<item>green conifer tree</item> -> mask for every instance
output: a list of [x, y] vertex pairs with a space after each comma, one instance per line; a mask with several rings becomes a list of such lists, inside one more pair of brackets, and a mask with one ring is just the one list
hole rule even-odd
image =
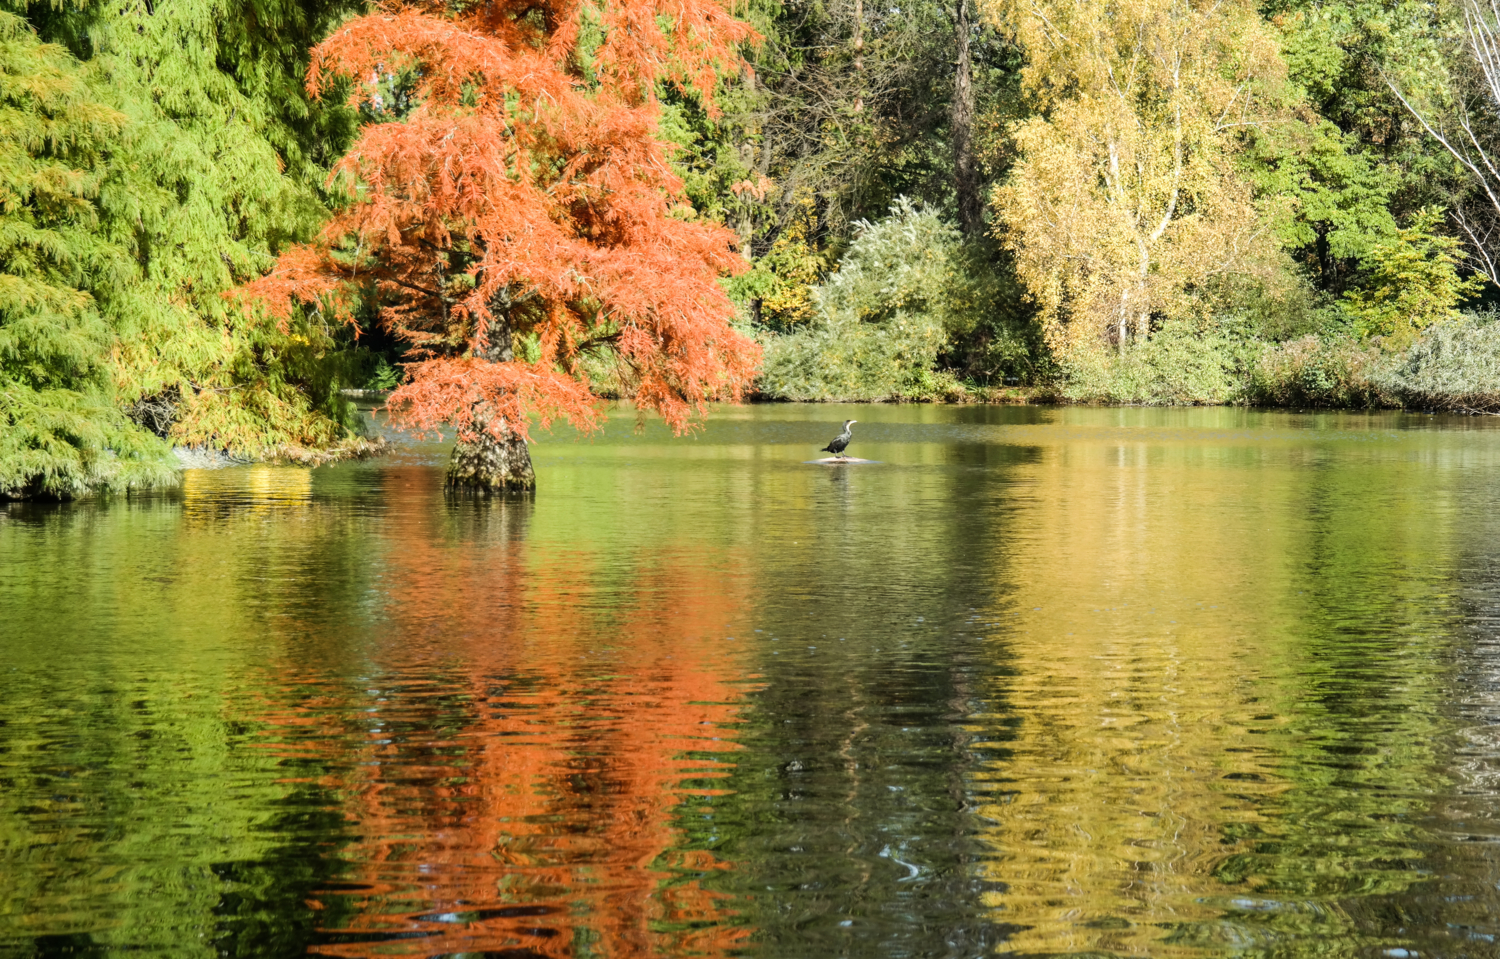
[[40, 495], [68, 498], [93, 488], [122, 488], [158, 482], [170, 475], [164, 445], [121, 414], [108, 363], [113, 338], [92, 290], [113, 288], [131, 269], [123, 248], [110, 242], [101, 229], [98, 193], [106, 172], [106, 153], [120, 142], [127, 118], [98, 101], [77, 61], [62, 47], [43, 43], [20, 17], [0, 10], [0, 499]]
[[121, 405], [157, 411], [150, 424], [174, 443], [219, 448], [255, 457], [291, 447], [326, 447], [352, 437], [353, 410], [337, 394], [352, 372], [331, 326], [314, 312], [282, 326], [249, 314], [223, 294], [268, 268], [282, 244], [308, 238], [327, 213], [323, 183], [330, 160], [340, 154], [356, 127], [358, 117], [335, 97], [316, 103], [303, 89], [310, 48], [354, 5], [338, 0], [138, 0], [72, 7], [35, 3], [25, 13], [44, 38], [65, 43], [84, 63], [95, 88], [124, 120], [123, 132], [107, 153], [97, 195], [96, 239], [126, 252], [127, 276], [94, 296], [113, 337], [108, 357]]
[[280, 245], [310, 236], [326, 212], [319, 190], [328, 157], [337, 155], [354, 126], [351, 112], [313, 103], [302, 88], [309, 50], [337, 13], [294, 0], [139, 0], [101, 9], [92, 63], [132, 125], [130, 146], [114, 165], [103, 194], [111, 237], [131, 251], [140, 272], [109, 312], [121, 339], [115, 360], [126, 398], [163, 397], [177, 404], [172, 440], [259, 455], [286, 445], [326, 447], [347, 435], [351, 412], [337, 394], [340, 370], [332, 329], [311, 314], [285, 329], [246, 314], [223, 293], [269, 268]]

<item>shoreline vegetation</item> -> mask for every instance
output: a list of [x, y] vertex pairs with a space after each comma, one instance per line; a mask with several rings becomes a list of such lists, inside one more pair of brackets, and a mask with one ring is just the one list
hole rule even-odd
[[[751, 403], [1009, 405], [1050, 406], [1213, 406], [1295, 410], [1398, 410], [1469, 415], [1500, 415], [1500, 316], [1468, 316], [1450, 325], [1431, 330], [1402, 354], [1388, 355], [1352, 340], [1328, 341], [1313, 337], [1277, 344], [1263, 344], [1221, 357], [1217, 368], [1196, 364], [1184, 369], [1147, 355], [1131, 365], [1108, 368], [1099, 379], [1064, 380], [1028, 385], [976, 386], [955, 380], [941, 381], [929, 391], [874, 397], [787, 398], [756, 390], [744, 398]], [[175, 486], [182, 469], [215, 469], [259, 463], [312, 466], [379, 457], [391, 446], [384, 438], [354, 434], [328, 445], [312, 448], [288, 444], [246, 455], [219, 448], [172, 446], [163, 467], [146, 481], [118, 487], [106, 481], [69, 494], [15, 487], [0, 489], [0, 500], [73, 499], [94, 493]], [[343, 388], [338, 393], [347, 399], [385, 402], [393, 391], [374, 388]], [[605, 390], [600, 399], [623, 399]]]
[[1189, 339], [1186, 343], [1163, 336], [1128, 357], [1098, 357], [1093, 364], [1080, 363], [1040, 383], [1000, 385], [974, 385], [939, 375], [916, 378], [905, 391], [881, 395], [840, 395], [835, 391], [814, 395], [755, 394], [753, 400], [769, 402], [896, 403], [911, 402], [1134, 406], [1239, 406], [1298, 409], [1397, 409], [1474, 414], [1500, 414], [1500, 315], [1469, 314], [1428, 329], [1406, 348], [1394, 353], [1355, 339], [1308, 336], [1281, 342]]
[[[532, 419], [594, 429], [608, 397], [657, 411], [678, 432], [711, 401], [734, 400], [1145, 404], [1500, 412], [1500, 57], [1495, 7], [1335, 0], [918, 0], [895, 11], [859, 3], [594, 0], [584, 5], [462, 5], [320, 0], [181, 0], [162, 5], [64, 7], [20, 0], [0, 16], [0, 448], [0, 498], [67, 498], [173, 483], [181, 464], [267, 460], [313, 463], [380, 453], [380, 441], [363, 435], [350, 391], [389, 394], [394, 425], [458, 430], [449, 484], [501, 491], [535, 483], [524, 441]], [[655, 24], [645, 41], [607, 25]]]
[[[1426, 330], [1404, 350], [1394, 353], [1350, 337], [1328, 338], [1310, 335], [1282, 342], [1222, 341], [1217, 352], [1184, 348], [1164, 336], [1155, 341], [1156, 349], [1121, 358], [1109, 357], [1099, 366], [1055, 374], [1052, 380], [1030, 384], [976, 385], [938, 374], [916, 379], [909, 391], [877, 395], [779, 395], [760, 388], [746, 395], [746, 401], [760, 403], [816, 403], [1152, 406], [1242, 406], [1266, 409], [1395, 410], [1500, 415], [1500, 313], [1467, 314]], [[343, 396], [384, 402], [391, 391], [346, 388]], [[599, 395], [612, 401], [629, 398], [606, 388]]]

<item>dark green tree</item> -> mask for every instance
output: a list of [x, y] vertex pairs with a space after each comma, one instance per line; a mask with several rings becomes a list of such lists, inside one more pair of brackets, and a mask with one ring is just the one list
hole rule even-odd
[[1430, 140], [1388, 85], [1392, 78], [1431, 95], [1444, 96], [1448, 85], [1448, 61], [1455, 55], [1453, 11], [1408, 0], [1393, 3], [1365, 0], [1313, 3], [1306, 0], [1272, 0], [1262, 11], [1280, 33], [1294, 104], [1295, 121], [1259, 134], [1251, 158], [1263, 191], [1291, 201], [1291, 222], [1284, 226], [1283, 240], [1316, 288], [1336, 295], [1362, 285], [1369, 277], [1364, 260], [1377, 245], [1393, 237], [1397, 226], [1429, 206], [1452, 206], [1467, 187], [1438, 144]]

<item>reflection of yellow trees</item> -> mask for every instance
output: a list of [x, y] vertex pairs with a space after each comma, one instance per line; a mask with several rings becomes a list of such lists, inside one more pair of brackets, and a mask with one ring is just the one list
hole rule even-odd
[[227, 505], [226, 501], [250, 506], [269, 507], [275, 505], [305, 504], [312, 499], [312, 470], [307, 468], [262, 465], [240, 470], [223, 471], [203, 470], [189, 470], [183, 473], [182, 490], [184, 499], [189, 506], [199, 506], [209, 503], [220, 506]]
[[[1361, 893], [1399, 887], [1411, 874], [1379, 863], [1402, 859], [1413, 827], [1394, 824], [1380, 832], [1341, 833], [1340, 819], [1362, 825], [1408, 812], [1432, 783], [1415, 781], [1432, 764], [1431, 710], [1438, 682], [1421, 619], [1431, 610], [1429, 584], [1408, 572], [1406, 594], [1390, 592], [1390, 568], [1440, 569], [1452, 538], [1446, 522], [1409, 523], [1413, 516], [1444, 518], [1445, 472], [1352, 443], [1246, 443], [1194, 429], [1133, 444], [1126, 429], [1054, 434], [1035, 462], [1018, 467], [1016, 529], [1027, 531], [1003, 559], [1015, 601], [1003, 654], [1018, 676], [1001, 695], [1021, 720], [1008, 760], [989, 764], [976, 778], [992, 800], [982, 810], [996, 856], [983, 871], [1005, 887], [987, 898], [997, 920], [1022, 927], [1009, 946], [1023, 953], [1103, 952], [1154, 956], [1223, 954], [1236, 909], [1347, 895], [1356, 870]], [[1232, 428], [1240, 413], [1198, 415], [1198, 424]], [[1348, 757], [1348, 743], [1388, 742], [1379, 754]], [[1380, 645], [1401, 632], [1423, 659]], [[1399, 684], [1368, 659], [1392, 655]], [[1333, 694], [1367, 706], [1328, 708]], [[1397, 702], [1381, 703], [1397, 684]]]

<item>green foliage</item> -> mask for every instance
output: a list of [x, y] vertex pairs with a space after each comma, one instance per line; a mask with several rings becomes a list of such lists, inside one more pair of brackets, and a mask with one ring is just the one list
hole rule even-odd
[[1283, 222], [1282, 237], [1319, 289], [1340, 294], [1363, 283], [1362, 262], [1373, 246], [1393, 236], [1396, 222], [1413, 216], [1425, 206], [1450, 204], [1464, 188], [1461, 173], [1440, 145], [1427, 136], [1387, 86], [1392, 80], [1420, 102], [1445, 103], [1452, 95], [1450, 78], [1457, 49], [1451, 41], [1462, 18], [1457, 5], [1430, 4], [1416, 0], [1276, 0], [1262, 9], [1279, 31], [1299, 120], [1279, 128], [1257, 131], [1254, 164], [1263, 190], [1290, 200], [1292, 219]]
[[1394, 234], [1397, 227], [1389, 206], [1401, 185], [1400, 171], [1363, 148], [1356, 137], [1342, 132], [1327, 120], [1314, 123], [1292, 121], [1260, 131], [1246, 160], [1259, 193], [1270, 199], [1278, 235], [1285, 248], [1317, 264], [1360, 259], [1368, 255], [1376, 244]]
[[381, 356], [369, 377], [363, 384], [362, 389], [381, 391], [390, 391], [399, 386], [403, 378], [403, 369], [390, 364], [385, 357]]
[[1370, 165], [1389, 164], [1405, 195], [1394, 199], [1400, 205], [1394, 212], [1402, 216], [1440, 196], [1455, 173], [1442, 150], [1423, 135], [1387, 86], [1387, 79], [1399, 79], [1404, 89], [1430, 99], [1446, 97], [1454, 24], [1462, 19], [1457, 7], [1412, 0], [1274, 0], [1263, 8], [1281, 34], [1282, 55], [1287, 64], [1289, 79], [1297, 86], [1311, 111], [1347, 136], [1346, 148], [1366, 152]]
[[755, 214], [765, 200], [765, 193], [752, 166], [754, 147], [748, 144], [737, 147], [735, 141], [743, 138], [745, 132], [737, 127], [736, 119], [753, 107], [754, 95], [742, 84], [728, 84], [720, 91], [718, 106], [722, 112], [718, 117], [710, 116], [695, 96], [670, 86], [662, 91], [662, 113], [659, 129], [660, 138], [674, 145], [673, 167], [684, 182], [684, 190], [698, 216], [737, 226]]
[[1220, 404], [1236, 401], [1241, 390], [1238, 372], [1243, 366], [1248, 343], [1217, 323], [1170, 320], [1149, 339], [1122, 355], [1101, 349], [1067, 359], [1061, 394], [1072, 401], [1160, 405]]
[[352, 438], [355, 416], [352, 405], [338, 394], [339, 389], [360, 383], [358, 357], [335, 349], [331, 333], [312, 318], [300, 317], [283, 332], [273, 324], [248, 324], [234, 331], [236, 349], [213, 368], [214, 381], [225, 383], [220, 387], [199, 381], [196, 388], [184, 393], [170, 437], [188, 446], [228, 449], [232, 453], [255, 457], [274, 456], [287, 447], [322, 449]]
[[78, 64], [61, 47], [41, 43], [20, 18], [0, 10], [0, 498], [37, 495], [68, 498], [94, 488], [128, 488], [162, 481], [171, 475], [163, 445], [127, 420], [118, 408], [106, 363], [112, 338], [89, 288], [110, 283], [129, 268], [122, 249], [100, 236], [97, 199], [107, 150], [119, 140], [126, 118], [99, 102]]
[[995, 279], [983, 269], [976, 255], [963, 241], [957, 229], [931, 208], [920, 208], [904, 198], [892, 205], [888, 219], [863, 224], [837, 272], [813, 292], [816, 316], [804, 331], [768, 338], [761, 387], [768, 395], [789, 399], [846, 400], [931, 397], [956, 391], [956, 379], [937, 375], [937, 359], [952, 337], [972, 332], [996, 300]]
[[[886, 10], [867, 4], [857, 25], [853, 5], [754, 0], [743, 13], [766, 39], [749, 53], [757, 79], [745, 89], [738, 139], [757, 172], [775, 182], [774, 208], [758, 218], [757, 254], [764, 251], [806, 200], [816, 204], [818, 233], [807, 239], [822, 252], [835, 252], [856, 233], [858, 221], [879, 217], [898, 196], [911, 196], [939, 206], [951, 203], [952, 156], [948, 128], [956, 46], [951, 4], [922, 0]], [[996, 42], [993, 30], [978, 29], [973, 40], [974, 84], [982, 106], [1017, 68], [1012, 47]]]
[[1306, 408], [1351, 408], [1391, 405], [1397, 401], [1376, 380], [1383, 361], [1379, 351], [1346, 334], [1310, 334], [1277, 343], [1246, 335], [1243, 319], [1236, 317], [1217, 321], [1171, 322], [1125, 356], [1100, 352], [1067, 365], [1062, 395], [1074, 401], [1152, 405], [1235, 404]]
[[1301, 87], [1318, 113], [1348, 132], [1373, 133], [1400, 111], [1381, 79], [1381, 71], [1404, 70], [1441, 60], [1449, 12], [1419, 0], [1274, 0], [1263, 7], [1266, 14], [1282, 35], [1282, 56], [1286, 60], [1290, 79]]
[[1263, 344], [1253, 356], [1246, 372], [1243, 401], [1258, 405], [1302, 407], [1364, 407], [1380, 404], [1381, 396], [1370, 377], [1379, 360], [1378, 352], [1349, 337], [1309, 335], [1281, 343]]
[[1395, 236], [1374, 246], [1366, 257], [1373, 274], [1368, 288], [1350, 293], [1345, 300], [1345, 307], [1363, 337], [1381, 337], [1386, 350], [1397, 351], [1410, 345], [1420, 331], [1436, 322], [1458, 318], [1457, 305], [1482, 289], [1483, 282], [1477, 278], [1460, 279], [1458, 271], [1460, 241], [1433, 233], [1442, 216], [1436, 210], [1423, 210], [1409, 227], [1398, 230]]
[[1387, 395], [1407, 407], [1465, 412], [1500, 412], [1500, 315], [1490, 312], [1432, 325], [1402, 354], [1379, 369], [1372, 378]]
[[[717, 100], [724, 114], [710, 120], [692, 104], [670, 95], [665, 119], [681, 147], [674, 162], [698, 213], [722, 219], [738, 233], [752, 270], [731, 288], [754, 321], [780, 331], [812, 318], [806, 291], [826, 275], [851, 242], [858, 222], [880, 218], [897, 197], [910, 196], [951, 215], [955, 211], [952, 112], [958, 46], [953, 3], [923, 1], [898, 7], [754, 0], [734, 8], [764, 39], [744, 51], [754, 71], [726, 81]], [[1008, 153], [995, 145], [1005, 121], [1018, 113], [1020, 52], [1000, 31], [976, 20], [969, 33], [970, 78], [981, 129], [972, 145], [982, 174], [1003, 169]]]
[[1252, 405], [1301, 408], [1401, 407], [1464, 412], [1500, 412], [1500, 315], [1486, 313], [1433, 324], [1402, 351], [1392, 354], [1347, 334], [1311, 334], [1278, 343], [1240, 335], [1232, 323], [1168, 324], [1146, 344], [1123, 356], [1099, 351], [1091, 356], [1072, 359], [1066, 367], [1061, 395], [1072, 401], [1161, 405], [1242, 403]]
[[989, 286], [976, 274], [958, 230], [930, 207], [920, 207], [903, 197], [891, 206], [888, 218], [877, 223], [858, 223], [856, 239], [835, 273], [819, 289], [815, 298], [822, 314], [832, 319], [887, 325], [903, 316], [925, 316], [946, 332], [959, 332], [972, 327], [984, 305]]
[[810, 210], [803, 210], [806, 215], [797, 217], [788, 228], [779, 234], [767, 252], [745, 273], [729, 281], [729, 293], [742, 305], [748, 307], [760, 324], [776, 332], [793, 332], [813, 319], [816, 314], [812, 293], [827, 268], [827, 258], [810, 244], [809, 235], [815, 229], [815, 219]]
[[760, 382], [762, 392], [773, 397], [796, 400], [883, 400], [917, 394], [926, 374], [931, 371], [944, 340], [942, 328], [927, 315], [901, 316], [887, 326], [879, 327], [841, 320], [819, 322], [805, 332], [775, 338], [766, 343], [765, 362]]
[[31, 6], [0, 20], [4, 81], [0, 94], [0, 218], [0, 376], [6, 385], [0, 407], [8, 427], [0, 444], [0, 489], [58, 495], [169, 479], [165, 445], [129, 421], [121, 410], [151, 410], [150, 427], [176, 443], [213, 447], [255, 457], [286, 447], [326, 447], [351, 437], [356, 414], [337, 392], [354, 375], [350, 358], [319, 315], [307, 315], [283, 328], [245, 313], [224, 293], [267, 268], [281, 244], [310, 235], [327, 211], [321, 185], [326, 167], [355, 129], [352, 111], [312, 103], [302, 87], [309, 47], [351, 5], [297, 0], [190, 0], [154, 5], [142, 1], [117, 5]]
[[312, 104], [300, 84], [309, 46], [339, 11], [285, 0], [182, 0], [164, 5], [131, 4], [101, 11], [98, 34], [108, 39], [97, 44], [91, 64], [132, 122], [133, 138], [105, 187], [106, 226], [135, 259], [139, 273], [106, 306], [122, 341], [115, 358], [126, 400], [175, 392], [187, 398], [171, 436], [177, 442], [259, 456], [280, 445], [323, 446], [348, 434], [353, 412], [337, 397], [338, 377], [332, 332], [315, 314], [288, 331], [246, 314], [223, 293], [267, 269], [281, 244], [310, 235], [325, 213], [318, 186], [326, 163], [353, 131], [352, 114]]
[[1227, 275], [1195, 291], [1195, 312], [1199, 315], [1225, 318], [1224, 323], [1244, 339], [1277, 342], [1296, 339], [1309, 335], [1341, 336], [1349, 334], [1349, 317], [1333, 300], [1318, 291], [1291, 264], [1281, 263], [1281, 268], [1266, 276]]

